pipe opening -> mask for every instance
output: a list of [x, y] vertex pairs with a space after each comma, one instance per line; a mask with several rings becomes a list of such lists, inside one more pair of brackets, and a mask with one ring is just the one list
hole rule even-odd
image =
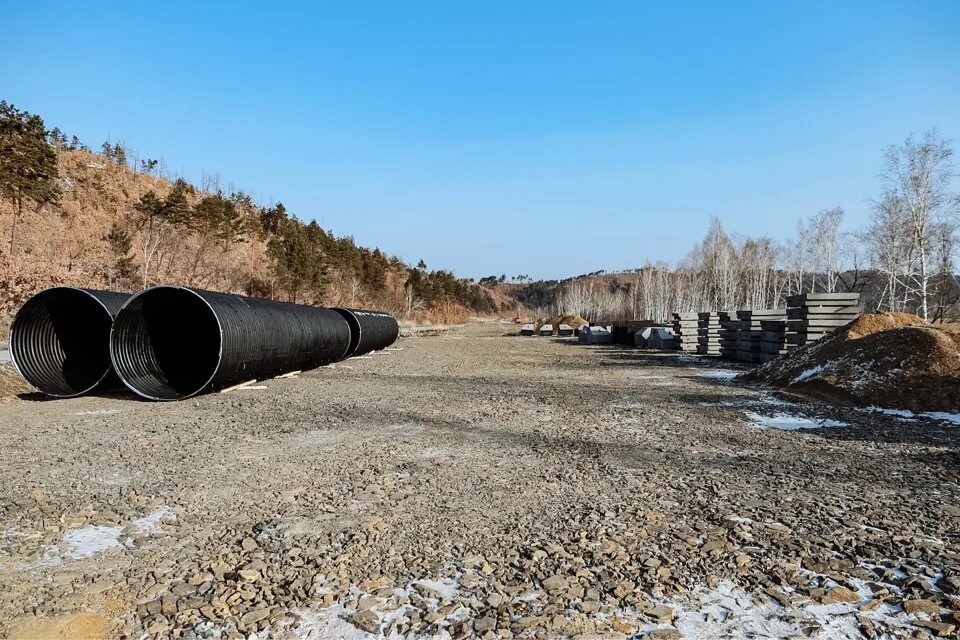
[[60, 287], [46, 290], [30, 298], [15, 316], [10, 333], [10, 351], [15, 367], [29, 384], [45, 394], [58, 397], [72, 397], [91, 391], [110, 374], [111, 366], [108, 347], [112, 317], [106, 307], [91, 294], [80, 289]]
[[219, 366], [222, 342], [221, 330], [216, 314], [200, 296], [187, 289], [172, 287], [157, 287], [140, 293], [129, 300], [116, 317], [110, 342], [110, 352], [117, 372], [122, 381], [135, 392], [150, 399], [171, 400], [189, 397], [203, 390], [213, 377]]

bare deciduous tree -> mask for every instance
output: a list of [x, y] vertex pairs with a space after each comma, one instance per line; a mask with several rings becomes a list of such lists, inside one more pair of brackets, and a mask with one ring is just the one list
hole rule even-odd
[[925, 133], [919, 141], [910, 136], [903, 143], [892, 147], [886, 151], [882, 177], [886, 190], [900, 200], [906, 222], [909, 226], [904, 230], [909, 236], [911, 241], [910, 252], [911, 256], [910, 281], [918, 298], [919, 314], [925, 319], [929, 318], [930, 277], [935, 273], [934, 257], [936, 240], [941, 226], [949, 223], [955, 215], [955, 198], [949, 191], [953, 170], [951, 160], [953, 151], [949, 144], [934, 128]]

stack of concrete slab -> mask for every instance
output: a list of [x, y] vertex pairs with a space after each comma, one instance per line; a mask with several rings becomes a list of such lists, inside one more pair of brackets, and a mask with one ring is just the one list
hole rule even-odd
[[786, 339], [787, 333], [787, 323], [785, 319], [782, 320], [760, 320], [761, 334], [759, 362], [767, 362], [775, 359], [784, 354], [788, 351]]
[[720, 328], [718, 335], [719, 339], [720, 356], [726, 359], [734, 360], [738, 359], [740, 332], [744, 325], [737, 317], [735, 312], [718, 312]]
[[788, 319], [786, 309], [764, 309], [762, 310], [741, 310], [736, 313], [739, 324], [736, 346], [736, 359], [743, 362], [758, 363], [767, 361], [764, 354], [763, 343], [763, 322], [784, 322]]
[[860, 293], [808, 293], [787, 297], [787, 343], [791, 349], [816, 341], [860, 316]]
[[674, 347], [678, 350], [685, 352], [692, 353], [697, 351], [698, 343], [698, 337], [699, 319], [697, 313], [673, 313]]
[[720, 356], [719, 334], [720, 330], [720, 317], [718, 312], [702, 312], [698, 314], [698, 340], [697, 353], [704, 355], [711, 355]]

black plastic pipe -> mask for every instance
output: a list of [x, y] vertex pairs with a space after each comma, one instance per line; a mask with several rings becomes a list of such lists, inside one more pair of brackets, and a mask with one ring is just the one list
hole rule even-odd
[[146, 290], [130, 298], [116, 316], [110, 338], [110, 355], [119, 377], [131, 390], [148, 399], [175, 400], [253, 380], [268, 378], [293, 371], [314, 369], [345, 357], [350, 346], [351, 332], [346, 320], [337, 312], [327, 309], [181, 287], [161, 286]]
[[390, 314], [374, 311], [343, 308], [332, 309], [342, 315], [349, 324], [351, 332], [351, 341], [346, 357], [358, 356], [388, 347], [396, 341], [399, 335], [399, 326], [395, 318]]
[[10, 354], [15, 368], [30, 385], [44, 394], [57, 397], [73, 397], [96, 391], [104, 391], [122, 386], [112, 367], [109, 348], [111, 324], [115, 315], [131, 294], [67, 287], [55, 287], [41, 292], [28, 299], [14, 317], [10, 332]]

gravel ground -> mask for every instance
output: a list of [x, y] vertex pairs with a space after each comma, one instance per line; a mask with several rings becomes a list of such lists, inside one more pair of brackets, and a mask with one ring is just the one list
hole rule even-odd
[[177, 403], [146, 403], [124, 395], [47, 402], [31, 395], [0, 406], [0, 637], [68, 637], [473, 637], [924, 637], [954, 634], [960, 608], [960, 504], [958, 486], [960, 427], [948, 422], [826, 407], [730, 381], [733, 372], [715, 361], [544, 338], [507, 337], [507, 325], [472, 325], [431, 336], [403, 338], [393, 349], [289, 378]]

